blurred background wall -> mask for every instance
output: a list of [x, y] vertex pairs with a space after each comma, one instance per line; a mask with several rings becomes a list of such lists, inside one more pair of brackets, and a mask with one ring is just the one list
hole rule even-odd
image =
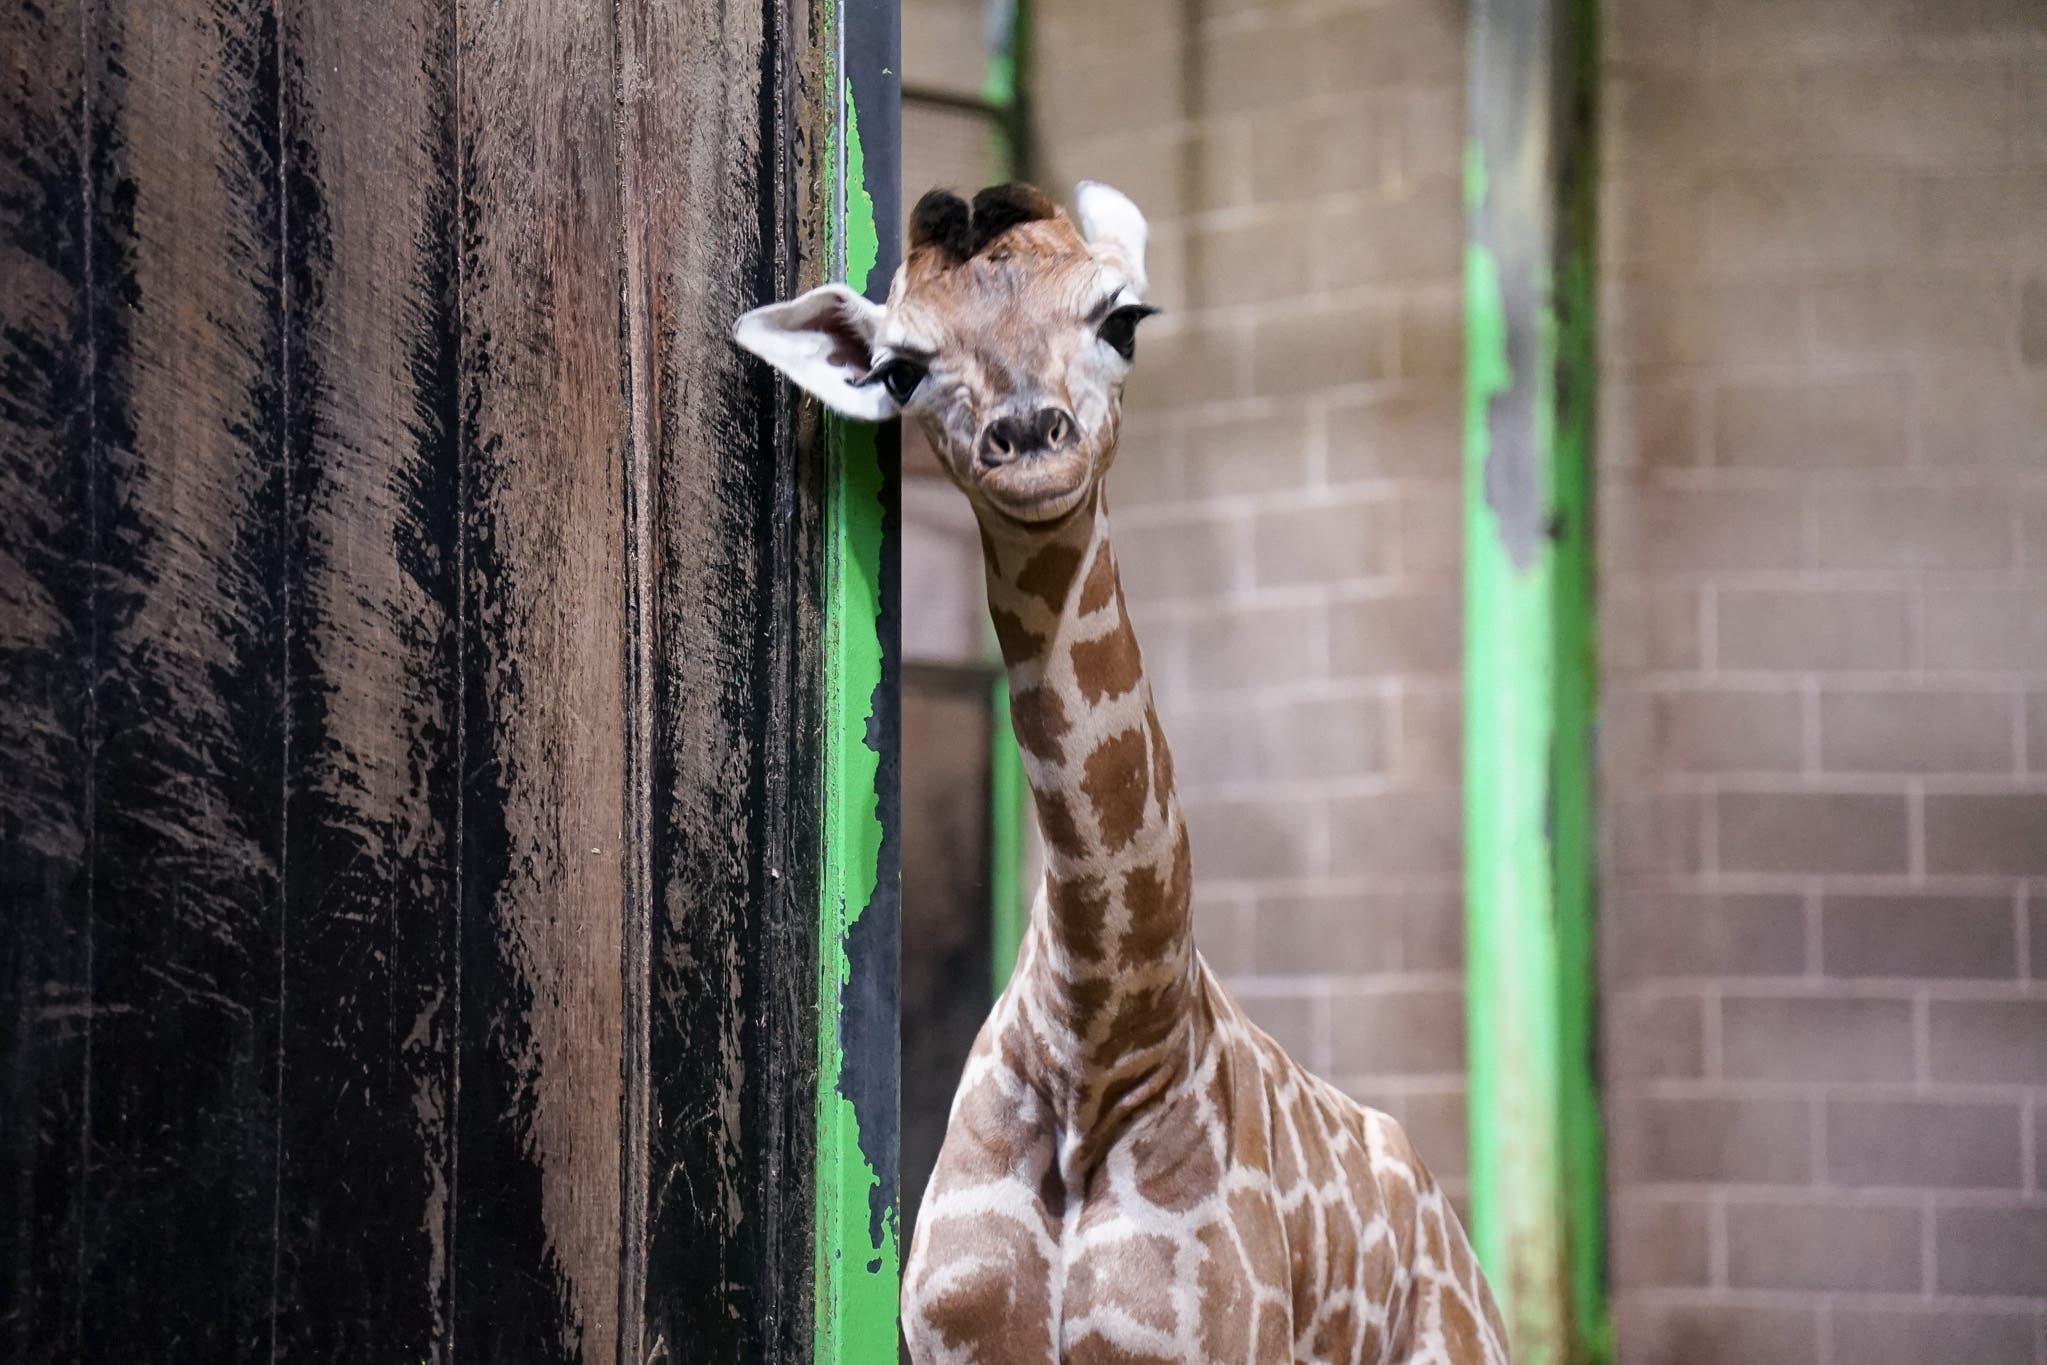
[[[1604, 1078], [1612, 1271], [1623, 1361], [1688, 1365], [2047, 1360], [2047, 399], [2047, 5], [2031, 0], [1610, 0], [1605, 27], [1601, 436]], [[1459, 827], [1462, 6], [1453, 0], [1034, 0], [1031, 77], [1034, 176], [1062, 198], [1084, 176], [1126, 189], [1152, 218], [1154, 299], [1169, 311], [1145, 327], [1110, 499], [1126, 587], [1191, 816], [1201, 948], [1253, 1015], [1307, 1065], [1402, 1119], [1453, 1192], [1464, 1193]], [[980, 659], [978, 552], [956, 493], [937, 483], [907, 493], [907, 652]], [[986, 132], [909, 116], [907, 192], [990, 179]], [[906, 87], [943, 67], [942, 45], [985, 43], [978, 2], [905, 4]], [[915, 830], [906, 830], [906, 915], [963, 916], [915, 906]], [[910, 717], [906, 774], [939, 764]]]

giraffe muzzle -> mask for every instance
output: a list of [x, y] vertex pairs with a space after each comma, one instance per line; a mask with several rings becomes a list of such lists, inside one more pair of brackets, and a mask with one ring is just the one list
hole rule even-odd
[[1031, 414], [1001, 416], [988, 423], [979, 436], [976, 448], [976, 460], [985, 469], [993, 469], [1018, 461], [1061, 452], [1073, 446], [1078, 436], [1078, 426], [1064, 408], [1044, 407]]

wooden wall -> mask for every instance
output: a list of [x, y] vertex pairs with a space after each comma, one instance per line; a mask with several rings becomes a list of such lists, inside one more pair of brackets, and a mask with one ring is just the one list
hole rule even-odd
[[816, 712], [816, 463], [786, 401], [725, 339], [735, 314], [816, 275], [821, 39], [808, 6], [452, 0], [31, 0], [0, 16], [0, 931], [0, 1356], [12, 1361], [791, 1359], [809, 1339], [814, 800]]

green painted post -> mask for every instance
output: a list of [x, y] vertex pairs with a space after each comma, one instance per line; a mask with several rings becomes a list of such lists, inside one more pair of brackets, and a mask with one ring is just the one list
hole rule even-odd
[[[819, 1023], [815, 1189], [814, 1361], [819, 1365], [866, 1365], [895, 1358], [899, 1262], [897, 1175], [900, 1003], [898, 829], [900, 740], [897, 527], [899, 449], [896, 430], [827, 420], [824, 433], [822, 849], [817, 1015]], [[885, 295], [899, 252], [899, 43], [895, 0], [842, 0], [826, 10], [834, 45], [825, 88], [833, 93], [824, 163], [829, 274], [878, 299]]]
[[1523, 1365], [1579, 1365], [1611, 1358], [1603, 1273], [1601, 1142], [1594, 1062], [1594, 880], [1592, 720], [1595, 686], [1590, 459], [1594, 380], [1596, 0], [1474, 0], [1470, 13], [1468, 88], [1465, 443], [1467, 980], [1474, 1236]]

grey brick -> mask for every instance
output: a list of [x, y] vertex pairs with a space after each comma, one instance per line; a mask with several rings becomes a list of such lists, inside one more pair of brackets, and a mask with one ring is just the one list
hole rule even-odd
[[1599, 458], [1606, 467], [1650, 470], [1693, 469], [1707, 462], [1706, 422], [1703, 414], [1708, 406], [1698, 381], [1690, 376], [1673, 377], [1655, 374], [1628, 379], [1619, 378], [1603, 383], [1599, 396]]
[[1767, 1203], [1731, 1202], [1726, 1209], [1728, 1244], [1727, 1259], [1729, 1282], [1735, 1288], [1820, 1291], [1907, 1292], [1921, 1288], [1921, 1211], [1915, 1207], [1890, 1207], [1830, 1202]]
[[1798, 772], [1803, 766], [1803, 700], [1798, 692], [1701, 688], [1649, 694], [1644, 700], [1646, 713], [1645, 762], [1655, 772]]
[[2047, 1085], [2047, 1000], [1984, 1001], [1935, 999], [1930, 1006], [1930, 1068], [1936, 1081]]
[[2047, 792], [1993, 794], [1930, 793], [1925, 799], [1926, 866], [1933, 872], [2020, 876], [2047, 876]]
[[2009, 895], [1861, 894], [1828, 892], [1822, 907], [1822, 971], [1831, 976], [2006, 979], [2016, 976], [2019, 966], [2012, 899]]
[[1119, 526], [1115, 533], [1118, 566], [1125, 589], [1135, 599], [1161, 601], [1211, 597], [1227, 594], [1248, 578], [1251, 531], [1242, 517], [1200, 513], [1137, 526]]
[[1816, 558], [1822, 568], [1856, 569], [1987, 570], [2007, 567], [2015, 562], [2014, 522], [2009, 491], [1998, 488], [1866, 487], [1825, 490], [1817, 499]]
[[1255, 303], [1299, 297], [1311, 290], [1310, 264], [1313, 257], [1311, 227], [1296, 214], [1277, 214], [1226, 226], [1190, 229], [1185, 237], [1186, 303], [1192, 308]]
[[1391, 565], [1398, 522], [1391, 505], [1383, 499], [1350, 499], [1307, 508], [1259, 512], [1254, 528], [1256, 580], [1262, 585], [1297, 585], [1307, 583], [1338, 583], [1385, 575]]
[[1612, 1269], [1616, 1288], [1624, 1292], [1635, 1288], [1705, 1286], [1711, 1280], [1711, 1204], [1703, 1199], [1656, 1197], [1622, 1190], [1616, 1194], [1612, 1207], [1614, 1245], [1629, 1250], [1614, 1259]]
[[1315, 851], [1319, 804], [1311, 801], [1189, 799], [1185, 805], [1196, 877], [1225, 881], [1308, 876], [1317, 872]]
[[1906, 871], [1909, 862], [1906, 802], [1902, 796], [1830, 792], [1729, 792], [1718, 797], [1719, 855], [1722, 868], [1742, 872], [1819, 874], [1830, 873], [1864, 874]]
[[1714, 399], [1712, 434], [1716, 464], [1733, 467], [1816, 469], [1838, 467], [1862, 469], [1901, 466], [1908, 456], [1910, 431], [1904, 389], [1895, 375], [1868, 378], [1733, 383], [1720, 388]]
[[2007, 465], [2039, 467], [2047, 458], [2047, 376], [1985, 376], [1966, 374], [1941, 374], [1936, 381], [1922, 384], [1916, 393], [1914, 438], [1925, 466], [1935, 469]]
[[1714, 177], [1707, 203], [1710, 258], [1752, 271], [1796, 263], [1821, 262], [1834, 269], [1853, 264], [1870, 265], [1905, 260], [1913, 251], [1910, 181], [1895, 170], [1801, 164], [1787, 167], [1727, 167]]
[[1945, 1293], [2047, 1297], [2047, 1204], [2018, 1207], [1949, 1207], [1935, 1211], [1936, 1290]]
[[1390, 674], [1456, 675], [1461, 662], [1462, 615], [1459, 593], [1451, 587], [1405, 588], [1330, 607], [1330, 654], [1332, 674], [1341, 678]]
[[1198, 421], [1185, 432], [1178, 455], [1185, 495], [1197, 498], [1235, 498], [1306, 486], [1309, 480], [1306, 421], [1300, 413], [1270, 412], [1247, 418], [1237, 417]]
[[1925, 651], [1927, 668], [1939, 671], [2018, 671], [2047, 672], [2047, 580], [2020, 587], [1929, 587], [1925, 593], [1926, 638]]
[[1266, 893], [1257, 899], [1258, 932], [1251, 953], [1260, 973], [1352, 975], [1455, 971], [1461, 963], [1462, 902], [1457, 890], [1375, 893]]
[[1699, 995], [1644, 995], [1628, 992], [1609, 999], [1604, 1069], [1607, 1076], [1623, 1079], [1699, 1078], [1705, 1074], [1705, 1006]]
[[1825, 1103], [1826, 1169], [1830, 1182], [1846, 1186], [1941, 1188], [2018, 1188], [2024, 1183], [2020, 1159], [2022, 1110], [2016, 1103], [1834, 1098]]
[[1663, 977], [1760, 977], [1801, 975], [1806, 969], [1805, 909], [1799, 896], [1724, 893], [1702, 894], [1661, 893], [1628, 895], [1609, 899], [1603, 927], [1613, 951], [1616, 970], [1624, 979]]
[[1706, 1304], [1673, 1300], [1650, 1293], [1627, 1295], [1617, 1308], [1618, 1358], [1632, 1365], [1783, 1365], [1817, 1365], [1819, 1358], [1817, 1311], [1812, 1307]]
[[1322, 613], [1310, 606], [1255, 607], [1229, 607], [1187, 621], [1190, 654], [1204, 687], [1212, 689], [1266, 685], [1322, 675]]
[[1444, 1074], [1461, 1072], [1464, 1065], [1464, 1016], [1462, 992], [1456, 989], [1395, 987], [1337, 990], [1331, 996], [1331, 1070], [1348, 1075]]
[[1697, 794], [1627, 791], [1611, 793], [1604, 803], [1600, 833], [1605, 864], [1610, 874], [1624, 882], [1640, 877], [1658, 878], [1696, 874], [1704, 870], [1704, 822], [1707, 799]]
[[1921, 773], [2012, 772], [2015, 766], [2012, 702], [2010, 696], [1988, 692], [1837, 691], [1822, 696], [1820, 704], [1820, 749], [1822, 766], [1830, 771]]
[[1199, 403], [1248, 396], [1250, 368], [1247, 339], [1240, 331], [1186, 324], [1160, 327], [1157, 319], [1143, 339], [1139, 357], [1129, 379], [1127, 403], [1132, 414], [1180, 411]]
[[1807, 353], [1805, 313], [1808, 288], [1776, 279], [1755, 277], [1694, 281], [1641, 271], [1613, 271], [1607, 277], [1607, 310], [1601, 320], [1604, 329], [1603, 354], [1607, 364], [1630, 370], [1715, 363], [1731, 356], [1757, 368], [1798, 365]]
[[1867, 998], [1729, 997], [1722, 1000], [1723, 1067], [1729, 1077], [1778, 1081], [1845, 1082], [1909, 1081], [1914, 1071], [1912, 1006], [1908, 1000]]
[[1392, 385], [1367, 397], [1332, 406], [1328, 416], [1327, 473], [1335, 481], [1375, 478], [1423, 478], [1439, 480], [1454, 487], [1459, 471], [1461, 428], [1461, 401], [1454, 385], [1425, 381]]
[[1383, 698], [1374, 696], [1286, 700], [1257, 706], [1250, 718], [1253, 737], [1254, 764], [1245, 774], [1271, 779], [1307, 780], [1358, 776], [1382, 771], [1386, 768], [1387, 704]]
[[1966, 1362], [1970, 1365], [2038, 1365], [2034, 1342], [2034, 1316], [2031, 1311], [1991, 1310], [1976, 1312], [1940, 1307], [1914, 1308], [1866, 1307], [1838, 1302], [1831, 1311], [1834, 1360], [1859, 1365], [1928, 1365], [1932, 1362]]
[[1617, 687], [1629, 672], [1640, 670], [1696, 670], [1702, 661], [1701, 626], [1705, 616], [1702, 591], [1695, 585], [1684, 583], [1635, 584], [1605, 579], [1599, 600], [1602, 662]]
[[1797, 502], [1774, 490], [1660, 486], [1646, 481], [1610, 485], [1602, 512], [1607, 522], [1602, 532], [1615, 538], [1612, 553], [1643, 572], [1716, 572], [1798, 567], [1803, 561], [1803, 513]]
[[1883, 589], [1723, 588], [1718, 595], [1716, 623], [1719, 666], [1738, 669], [1831, 671], [1904, 669], [1911, 662], [1909, 600], [1904, 592]]
[[1738, 1099], [1655, 1097], [1615, 1100], [1611, 1106], [1617, 1141], [1617, 1175], [1622, 1179], [1705, 1184], [1736, 1183], [1803, 1185], [1813, 1178], [1810, 1113], [1803, 1099], [1753, 1098]]
[[1455, 877], [1461, 868], [1462, 852], [1461, 804], [1454, 789], [1432, 789], [1340, 798], [1328, 803], [1331, 872], [1337, 875]]
[[1254, 325], [1251, 337], [1254, 387], [1259, 394], [1288, 395], [1387, 378], [1394, 373], [1396, 318], [1389, 309], [1373, 306], [1354, 305], [1346, 307], [1324, 306], [1281, 314], [1265, 314]]

